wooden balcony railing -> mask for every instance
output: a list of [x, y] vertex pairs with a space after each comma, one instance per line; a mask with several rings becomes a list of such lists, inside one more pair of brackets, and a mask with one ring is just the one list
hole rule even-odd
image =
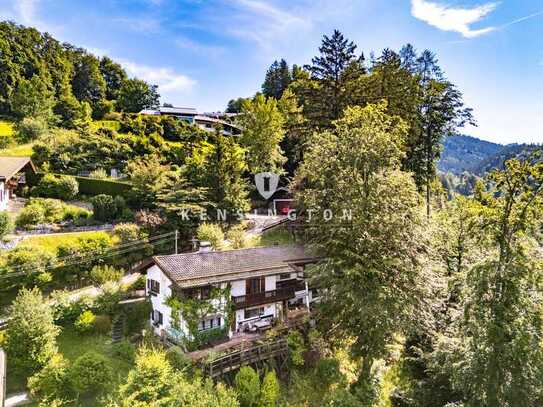
[[296, 292], [305, 290], [305, 281], [304, 281], [300, 279], [289, 279], [291, 280], [287, 280], [279, 281], [276, 283], [277, 289], [290, 288], [294, 288]]
[[232, 297], [233, 302], [236, 309], [246, 308], [246, 307], [258, 305], [280, 301], [290, 299], [295, 297], [295, 287], [287, 287], [274, 290], [267, 291], [259, 293]]

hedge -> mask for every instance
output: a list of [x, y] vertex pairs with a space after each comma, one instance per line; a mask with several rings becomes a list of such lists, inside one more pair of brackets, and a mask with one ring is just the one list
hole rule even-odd
[[133, 186], [129, 183], [123, 182], [83, 177], [76, 176], [75, 178], [79, 183], [79, 193], [86, 195], [98, 195], [102, 194], [114, 196], [126, 196]]
[[[105, 179], [99, 179], [77, 176], [71, 176], [78, 181], [79, 187], [79, 194], [95, 196], [102, 194], [114, 196], [114, 197], [120, 195], [126, 198], [132, 187], [132, 183], [116, 181]], [[36, 185], [46, 173], [39, 172], [32, 180], [32, 185]], [[62, 175], [53, 173], [53, 175]]]

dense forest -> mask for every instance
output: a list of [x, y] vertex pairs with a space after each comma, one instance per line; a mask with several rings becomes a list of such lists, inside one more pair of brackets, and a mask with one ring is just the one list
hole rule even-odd
[[[14, 133], [5, 145], [30, 145], [41, 178], [26, 193], [29, 201], [16, 221], [23, 226], [44, 221], [44, 217], [66, 219], [76, 217], [68, 204], [75, 198], [92, 204], [92, 211], [78, 217], [119, 223], [112, 233], [60, 246], [53, 255], [23, 246], [0, 255], [0, 289], [16, 294], [10, 312], [13, 319], [0, 341], [14, 361], [11, 367], [42, 405], [150, 406], [417, 406], [537, 406], [543, 399], [543, 316], [542, 277], [543, 164], [538, 148], [512, 147], [507, 152], [470, 139], [469, 168], [481, 176], [465, 180], [468, 197], [448, 194], [437, 166], [445, 142], [448, 169], [461, 167], [453, 156], [467, 151], [454, 136], [475, 120], [459, 89], [449, 81], [431, 50], [418, 51], [409, 43], [399, 50], [385, 49], [369, 58], [338, 30], [324, 36], [315, 56], [305, 66], [291, 66], [284, 60], [272, 62], [256, 95], [229, 101], [227, 110], [242, 133], [238, 136], [226, 135], [220, 125], [209, 131], [168, 116], [137, 115], [138, 110], [158, 104], [158, 88], [128, 77], [118, 64], [56, 40], [35, 30], [1, 22], [0, 55], [1, 113], [14, 123]], [[232, 248], [245, 247], [243, 224], [236, 218], [220, 219], [217, 208], [240, 214], [267, 204], [255, 196], [251, 176], [264, 170], [282, 174], [289, 181], [301, 227], [292, 226], [294, 238], [318, 254], [319, 262], [306, 270], [312, 285], [318, 288], [321, 300], [314, 312], [314, 326], [288, 334], [288, 374], [278, 380], [270, 365], [259, 374], [250, 368], [239, 370], [231, 384], [204, 380], [196, 366], [178, 351], [163, 351], [154, 335], [143, 334], [138, 350], [130, 342], [106, 352], [120, 370], [114, 374], [107, 357], [95, 354], [70, 360], [58, 350], [67, 343], [60, 330], [80, 329], [77, 341], [93, 345], [88, 335], [95, 311], [113, 317], [121, 294], [109, 287], [127, 258], [103, 260], [114, 240], [130, 246], [146, 237], [179, 229], [181, 242], [189, 245], [192, 237], [224, 244], [224, 230]], [[69, 293], [44, 302], [40, 289], [47, 293], [60, 282], [92, 279], [106, 283], [101, 298], [69, 304]], [[81, 194], [84, 171], [112, 190]], [[126, 316], [136, 331], [150, 315], [144, 307]], [[127, 175], [122, 181], [107, 179], [112, 167]], [[89, 258], [93, 261], [65, 264], [60, 260]], [[148, 239], [139, 256], [153, 253]], [[329, 214], [351, 214], [331, 221]]]

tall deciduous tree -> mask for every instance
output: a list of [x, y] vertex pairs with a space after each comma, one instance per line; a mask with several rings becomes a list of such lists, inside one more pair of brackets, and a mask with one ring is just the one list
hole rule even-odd
[[159, 106], [159, 100], [160, 96], [158, 93], [158, 87], [155, 85], [148, 85], [145, 81], [137, 79], [129, 79], [125, 81], [120, 89], [118, 97], [117, 105], [119, 109], [125, 112], [137, 113], [144, 109], [151, 108], [155, 108]]
[[254, 100], [247, 100], [242, 103], [242, 111], [238, 118], [238, 122], [243, 130], [241, 141], [242, 145], [247, 149], [247, 162], [250, 171], [254, 173], [269, 171], [279, 173], [283, 172], [283, 165], [285, 161], [280, 145], [285, 135], [284, 130], [285, 119], [279, 109], [277, 101], [273, 98], [267, 98], [262, 95], [257, 95]]
[[22, 77], [11, 99], [11, 106], [13, 114], [19, 119], [32, 117], [41, 119], [50, 120], [52, 115], [52, 109], [54, 101], [52, 92], [44, 81], [39, 76], [34, 75], [31, 79], [27, 80]]
[[487, 202], [480, 214], [481, 224], [478, 234], [487, 233], [493, 245], [486, 258], [471, 268], [467, 275], [463, 300], [464, 314], [453, 323], [458, 330], [458, 339], [448, 342], [453, 344], [453, 382], [456, 388], [462, 391], [469, 405], [506, 406], [533, 405], [542, 397], [543, 375], [543, 352], [541, 346], [543, 338], [543, 320], [541, 312], [543, 304], [541, 274], [543, 270], [543, 257], [539, 245], [531, 237], [543, 214], [543, 163], [533, 165], [526, 161], [511, 160], [507, 162], [504, 171], [496, 171], [489, 177], [495, 186], [492, 196], [486, 196]]
[[83, 50], [79, 50], [74, 53], [73, 61], [74, 69], [74, 75], [72, 79], [72, 87], [74, 96], [80, 101], [85, 101], [93, 105], [106, 96], [106, 84], [100, 70], [100, 62], [95, 56], [88, 54]]
[[[295, 178], [296, 197], [306, 216], [308, 241], [324, 259], [311, 272], [311, 279], [322, 288], [321, 318], [327, 329], [332, 329], [336, 338], [353, 338], [352, 352], [364, 358], [359, 381], [365, 386], [370, 386], [371, 366], [375, 360], [382, 357], [394, 334], [409, 332], [417, 319], [426, 316], [424, 302], [424, 272], [421, 255], [425, 250], [425, 237], [422, 229], [423, 219], [419, 196], [411, 176], [400, 170], [407, 127], [401, 119], [386, 114], [386, 104], [346, 108], [344, 117], [334, 123], [334, 128], [316, 136]], [[336, 216], [330, 219], [330, 213]]]
[[103, 76], [106, 86], [106, 98], [109, 100], [114, 100], [118, 98], [119, 92], [125, 80], [128, 80], [127, 75], [124, 69], [117, 63], [116, 63], [107, 57], [103, 57], [100, 61], [100, 70]]

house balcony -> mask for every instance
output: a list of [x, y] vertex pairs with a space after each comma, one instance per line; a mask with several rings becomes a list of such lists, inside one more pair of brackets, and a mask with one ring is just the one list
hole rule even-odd
[[288, 287], [281, 288], [274, 290], [266, 291], [254, 294], [250, 294], [239, 296], [232, 296], [233, 303], [236, 309], [241, 309], [249, 307], [291, 299], [295, 297], [296, 286]]

